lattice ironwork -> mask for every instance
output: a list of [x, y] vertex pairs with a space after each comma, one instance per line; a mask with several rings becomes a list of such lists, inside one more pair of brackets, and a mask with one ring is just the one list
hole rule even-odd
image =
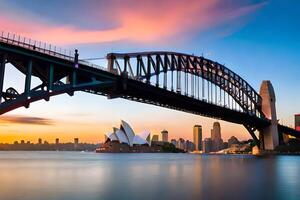
[[203, 57], [172, 52], [142, 52], [140, 53], [129, 53], [125, 54], [111, 53], [107, 55], [109, 71], [118, 74], [125, 74], [130, 78], [137, 80], [173, 91], [196, 98], [244, 112], [259, 117], [264, 117], [264, 116], [261, 110], [261, 97], [247, 82], [238, 75], [223, 65]]

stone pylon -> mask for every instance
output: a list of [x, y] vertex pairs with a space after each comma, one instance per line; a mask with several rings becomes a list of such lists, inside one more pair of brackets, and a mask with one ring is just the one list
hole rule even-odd
[[276, 101], [274, 89], [270, 81], [263, 81], [260, 88], [260, 95], [262, 98], [262, 111], [265, 115], [265, 117], [271, 120], [271, 124], [270, 126], [265, 128], [260, 131], [260, 140], [264, 140], [260, 142], [262, 142], [262, 146], [264, 150], [274, 150], [279, 144], [278, 123], [276, 113], [276, 108], [275, 103]]

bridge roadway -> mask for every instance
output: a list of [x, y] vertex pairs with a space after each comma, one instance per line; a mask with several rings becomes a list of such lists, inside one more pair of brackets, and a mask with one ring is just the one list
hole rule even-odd
[[[98, 95], [103, 95], [109, 98], [122, 98], [138, 102], [146, 103], [195, 114], [218, 119], [242, 125], [259, 130], [270, 125], [270, 121], [263, 117], [257, 117], [256, 115], [231, 109], [225, 106], [221, 106], [213, 104], [204, 100], [197, 99], [153, 85], [134, 79], [123, 74], [109, 72], [108, 70], [81, 60], [77, 62], [73, 57], [40, 47], [26, 42], [22, 43], [13, 40], [0, 38], [0, 54], [1, 58], [0, 77], [0, 84], [1, 90], [0, 97], [1, 101], [0, 110], [0, 115], [23, 106], [28, 108], [30, 103], [43, 99], [47, 101], [53, 96], [65, 93], [72, 95], [77, 91], [81, 91]], [[3, 92], [4, 72], [6, 63], [10, 63], [25, 75], [25, 79], [24, 92], [17, 92], [14, 88], [9, 88]], [[278, 125], [279, 131], [300, 138], [300, 132], [288, 127], [282, 125]], [[38, 77], [42, 83], [34, 88], [31, 85], [31, 76]], [[61, 81], [64, 78], [68, 79], [65, 83]], [[257, 140], [254, 134], [249, 133]]]

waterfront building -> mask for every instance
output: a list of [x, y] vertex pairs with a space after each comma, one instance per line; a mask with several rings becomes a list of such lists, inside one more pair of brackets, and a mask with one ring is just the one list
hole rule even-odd
[[79, 142], [79, 138], [74, 138], [74, 149], [77, 150]]
[[163, 130], [161, 133], [163, 143], [164, 142], [168, 142], [168, 131], [167, 130]]
[[212, 149], [212, 151], [216, 152], [217, 151], [221, 150], [223, 147], [223, 141], [221, 137], [221, 127], [219, 122], [214, 122], [213, 127], [213, 129], [211, 131]]
[[194, 151], [195, 147], [194, 143], [188, 140], [186, 140], [185, 146], [185, 150], [186, 152], [190, 152]]
[[38, 144], [42, 144], [42, 139], [40, 137], [38, 140]]
[[151, 142], [152, 140], [152, 142], [155, 141], [155, 142], [159, 141], [159, 135], [153, 135], [152, 138]]
[[56, 138], [55, 143], [57, 146], [59, 143], [59, 138]]
[[195, 125], [193, 128], [193, 140], [195, 147], [195, 151], [201, 151], [202, 149], [202, 126], [200, 125]]
[[295, 117], [295, 129], [299, 131], [300, 131], [300, 114], [296, 114]]
[[185, 145], [186, 147], [185, 140], [183, 138], [179, 138], [179, 140], [177, 142], [177, 146], [175, 146], [179, 149], [185, 150]]
[[210, 153], [212, 150], [212, 139], [210, 138], [205, 138], [202, 143], [202, 152], [205, 153]]
[[176, 139], [171, 139], [171, 143], [176, 147], [177, 142]]
[[130, 126], [129, 124], [122, 120], [121, 119], [121, 123], [120, 128], [113, 128], [113, 132], [111, 133], [105, 134], [107, 135], [107, 139], [100, 149], [96, 151], [99, 152], [148, 152], [155, 151], [155, 149], [150, 149], [151, 143], [159, 142], [158, 141], [158, 134], [156, 138], [155, 134], [152, 139], [154, 138], [155, 140], [150, 141], [150, 133], [149, 131], [145, 131], [138, 135], [135, 134], [133, 130]]
[[228, 142], [223, 142], [223, 146], [222, 149], [226, 149], [229, 148]]
[[228, 140], [228, 148], [229, 148], [234, 144], [239, 144], [240, 143], [238, 139], [234, 136], [231, 136]]

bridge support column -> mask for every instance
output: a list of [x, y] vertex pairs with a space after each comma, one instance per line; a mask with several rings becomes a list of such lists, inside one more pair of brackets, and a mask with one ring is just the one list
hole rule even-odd
[[265, 117], [271, 120], [271, 125], [259, 131], [261, 136], [260, 140], [264, 140], [261, 142], [264, 150], [274, 150], [279, 144], [278, 124], [277, 120], [275, 102], [276, 101], [275, 97], [275, 93], [272, 85], [270, 81], [263, 81], [261, 85], [260, 91], [260, 95], [262, 98], [262, 111], [265, 115]]
[[6, 63], [6, 55], [1, 55], [0, 60], [0, 104], [2, 101], [3, 85], [4, 81], [5, 65]]
[[27, 69], [25, 83], [25, 89], [24, 91], [26, 96], [29, 97], [29, 95], [31, 87], [31, 83], [32, 67], [32, 60], [29, 60], [27, 65]]
[[[27, 66], [27, 70], [25, 80], [25, 87], [24, 92], [27, 99], [31, 98], [30, 97], [31, 83], [32, 67], [32, 61], [31, 58], [28, 62]], [[24, 106], [27, 108], [29, 108], [29, 103]]]

